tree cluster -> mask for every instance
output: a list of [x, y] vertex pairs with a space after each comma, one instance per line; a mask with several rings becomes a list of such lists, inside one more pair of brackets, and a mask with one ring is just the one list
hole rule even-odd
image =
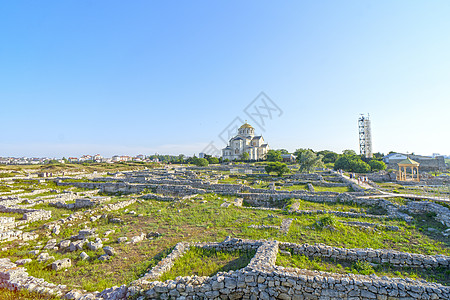
[[386, 169], [385, 163], [381, 161], [376, 159], [372, 159], [367, 162], [362, 160], [361, 156], [356, 155], [353, 150], [353, 153], [348, 153], [350, 152], [345, 153], [339, 157], [336, 161], [334, 165], [334, 170], [339, 170], [339, 169], [350, 172], [361, 173], [367, 173], [371, 171], [378, 171]]

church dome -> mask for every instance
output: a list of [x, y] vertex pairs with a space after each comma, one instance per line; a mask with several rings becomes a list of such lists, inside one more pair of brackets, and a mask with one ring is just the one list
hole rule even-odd
[[254, 129], [252, 126], [247, 123], [243, 124], [239, 129], [243, 129], [248, 128]]
[[244, 137], [252, 137], [254, 136], [254, 132], [255, 130], [252, 126], [247, 123], [245, 123], [240, 127], [238, 131], [238, 135]]

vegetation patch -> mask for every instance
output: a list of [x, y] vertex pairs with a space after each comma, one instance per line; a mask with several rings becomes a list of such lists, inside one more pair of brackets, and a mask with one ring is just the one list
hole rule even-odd
[[160, 281], [166, 281], [164, 280], [174, 279], [178, 276], [190, 276], [194, 275], [203, 276], [212, 276], [219, 272], [226, 272], [232, 270], [237, 270], [247, 266], [256, 251], [218, 251], [211, 249], [207, 249], [195, 247], [191, 247], [184, 255], [175, 262], [172, 268], [161, 276]]

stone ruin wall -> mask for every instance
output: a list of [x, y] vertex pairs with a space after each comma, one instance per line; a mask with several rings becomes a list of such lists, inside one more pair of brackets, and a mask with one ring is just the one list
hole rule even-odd
[[[210, 299], [224, 297], [228, 299], [254, 298], [259, 299], [269, 299], [273, 297], [280, 299], [329, 299], [333, 298], [346, 299], [412, 299], [450, 299], [450, 288], [438, 284], [405, 279], [347, 274], [347, 275], [279, 267], [275, 265], [278, 248], [283, 249], [309, 249], [309, 245], [302, 245], [286, 243], [279, 243], [275, 241], [257, 241], [230, 239], [220, 243], [177, 244], [173, 252], [142, 278], [132, 283], [130, 287], [124, 286], [115, 289], [116, 294], [129, 295], [140, 292], [147, 299], [163, 299], [183, 297], [187, 299], [204, 298]], [[153, 270], [169, 270], [177, 258], [181, 257], [186, 250], [193, 246], [213, 248], [217, 250], [226, 251], [253, 249], [257, 250], [255, 255], [246, 267], [237, 271], [221, 272], [211, 277], [179, 277], [175, 280], [169, 280], [164, 282], [154, 281], [158, 276], [165, 272], [152, 273]], [[346, 249], [323, 246], [317, 246], [317, 256], [326, 257], [329, 249], [347, 250], [346, 259], [372, 259], [373, 252], [382, 251], [381, 257], [385, 255], [395, 263], [398, 256], [398, 267], [410, 266], [406, 264], [401, 264], [403, 257], [414, 257], [413, 262], [417, 261], [432, 268], [443, 265], [448, 266], [449, 257], [439, 256], [419, 256], [412, 254], [386, 250], [356, 249]], [[103, 295], [114, 295], [114, 288], [103, 292]], [[325, 251], [321, 251], [323, 247], [327, 247]]]

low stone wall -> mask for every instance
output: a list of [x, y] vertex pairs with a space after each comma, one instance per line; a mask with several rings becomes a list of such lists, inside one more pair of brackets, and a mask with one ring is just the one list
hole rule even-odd
[[437, 204], [433, 202], [425, 201], [412, 201], [408, 202], [406, 206], [402, 206], [401, 208], [411, 213], [419, 214], [431, 212], [436, 214], [435, 219], [440, 222], [445, 226], [450, 227], [450, 209], [441, 205]]
[[23, 215], [23, 220], [26, 220], [26, 222], [32, 222], [40, 220], [47, 220], [51, 218], [51, 211], [42, 210], [38, 209], [31, 209], [16, 207], [8, 207], [1, 205], [0, 206], [0, 212], [11, 213], [22, 213]]
[[87, 198], [75, 199], [75, 203], [71, 203], [67, 204], [63, 201], [55, 202], [50, 205], [60, 208], [73, 209], [77, 209], [96, 206], [101, 204], [107, 201], [111, 200], [111, 197], [94, 197], [90, 198]]
[[0, 288], [6, 288], [11, 290], [26, 289], [30, 290], [35, 289], [39, 289], [42, 294], [52, 294], [58, 296], [62, 296], [65, 290], [65, 286], [49, 283], [40, 278], [36, 278], [28, 275], [25, 268], [21, 267], [17, 267], [16, 264], [11, 262], [9, 258], [0, 258]]
[[311, 257], [322, 257], [348, 261], [365, 261], [378, 264], [383, 263], [388, 263], [396, 267], [404, 267], [425, 268], [429, 269], [441, 267], [446, 268], [450, 267], [450, 256], [438, 255], [425, 255], [402, 252], [391, 250], [375, 250], [370, 248], [364, 249], [350, 249], [333, 247], [321, 244], [310, 245], [306, 244], [302, 245], [291, 243], [280, 243], [280, 249], [285, 250], [293, 249], [292, 250], [294, 254], [302, 254]]
[[186, 195], [199, 194], [203, 194], [207, 192], [204, 189], [194, 188], [190, 186], [182, 185], [177, 185], [163, 184], [158, 186], [156, 190], [156, 193], [166, 195], [179, 195], [183, 196]]
[[299, 215], [303, 215], [324, 214], [330, 214], [335, 215], [339, 217], [358, 218], [362, 217], [363, 218], [384, 219], [390, 219], [394, 218], [394, 217], [386, 215], [375, 215], [363, 213], [351, 212], [338, 211], [316, 210], [293, 210], [295, 211], [290, 211]]

